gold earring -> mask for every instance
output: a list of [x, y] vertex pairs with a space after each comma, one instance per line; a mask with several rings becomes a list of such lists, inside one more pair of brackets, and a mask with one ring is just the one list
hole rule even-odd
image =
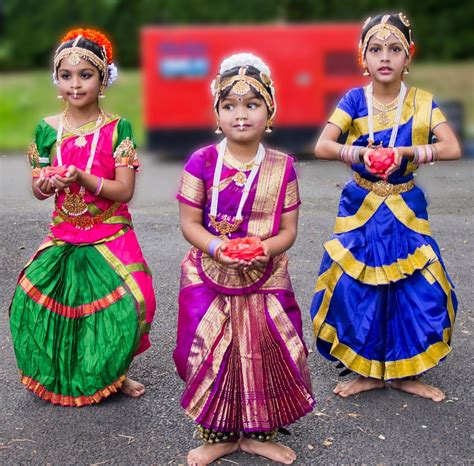
[[370, 76], [370, 74], [367, 67], [364, 68], [363, 76]]
[[57, 99], [64, 99], [64, 96], [62, 95], [57, 95]]
[[404, 69], [403, 73], [404, 75], [409, 74], [409, 69], [407, 65]]
[[217, 121], [216, 124], [217, 126], [215, 130], [215, 134], [222, 134], [222, 131], [220, 127], [219, 121]]
[[272, 129], [273, 123], [271, 119], [267, 121], [267, 126], [265, 130], [266, 133], [271, 133], [272, 131]]
[[105, 88], [102, 84], [99, 88], [99, 93], [98, 97], [101, 99], [105, 98], [106, 97], [105, 94]]

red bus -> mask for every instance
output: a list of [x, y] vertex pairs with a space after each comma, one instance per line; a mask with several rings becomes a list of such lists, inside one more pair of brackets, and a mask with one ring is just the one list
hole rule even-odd
[[357, 45], [361, 25], [349, 23], [323, 24], [291, 25], [145, 27], [141, 33], [141, 46], [144, 86], [144, 117], [148, 149], [176, 155], [184, 155], [201, 146], [215, 142], [214, 130], [216, 121], [213, 108], [210, 84], [224, 58], [238, 52], [250, 52], [261, 57], [270, 67], [275, 84], [278, 111], [274, 122], [274, 132], [266, 138], [269, 144], [294, 154], [311, 153], [316, 135], [343, 94], [352, 87], [366, 83], [357, 61]]

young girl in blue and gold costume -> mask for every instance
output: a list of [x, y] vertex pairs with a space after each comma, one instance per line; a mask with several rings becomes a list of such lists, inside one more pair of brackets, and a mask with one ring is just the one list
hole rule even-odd
[[[456, 296], [428, 222], [427, 203], [423, 191], [414, 184], [414, 172], [421, 163], [459, 159], [461, 155], [459, 144], [441, 111], [428, 92], [412, 87], [408, 89], [403, 80], [414, 52], [410, 23], [405, 15], [401, 13], [368, 18], [363, 27], [360, 44], [360, 61], [371, 81], [367, 87], [351, 89], [341, 100], [319, 138], [315, 150], [316, 158], [329, 160], [340, 159], [353, 169], [353, 180], [347, 183], [342, 193], [333, 236], [324, 246], [325, 250], [311, 308], [311, 313], [319, 352], [330, 360], [337, 360], [359, 377], [347, 382], [340, 382], [333, 391], [342, 397], [385, 386], [386, 381], [391, 381], [391, 387], [440, 402], [446, 397], [440, 389], [422, 383], [414, 377], [436, 366], [451, 350], [450, 344], [457, 306]], [[395, 158], [384, 180], [373, 174], [371, 158], [377, 146], [394, 148]], [[336, 142], [344, 132], [348, 135], [344, 146]]]

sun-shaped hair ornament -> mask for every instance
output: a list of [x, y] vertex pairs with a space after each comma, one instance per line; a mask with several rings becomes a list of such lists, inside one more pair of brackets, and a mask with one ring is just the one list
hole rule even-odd
[[80, 28], [68, 31], [65, 36], [61, 39], [61, 43], [63, 43], [76, 38], [80, 35], [84, 38], [89, 40], [104, 48], [106, 54], [107, 62], [110, 65], [113, 59], [113, 51], [112, 46], [108, 38], [101, 32], [96, 30], [90, 29], [84, 29]]

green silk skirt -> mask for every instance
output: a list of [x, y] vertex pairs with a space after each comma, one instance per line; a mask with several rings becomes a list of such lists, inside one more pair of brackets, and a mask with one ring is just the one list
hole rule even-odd
[[97, 403], [120, 388], [140, 340], [139, 319], [136, 302], [123, 280], [93, 245], [80, 246], [66, 243], [45, 248], [27, 265], [20, 276], [10, 308], [10, 323], [14, 348], [23, 384], [43, 399], [65, 406], [81, 406]]

